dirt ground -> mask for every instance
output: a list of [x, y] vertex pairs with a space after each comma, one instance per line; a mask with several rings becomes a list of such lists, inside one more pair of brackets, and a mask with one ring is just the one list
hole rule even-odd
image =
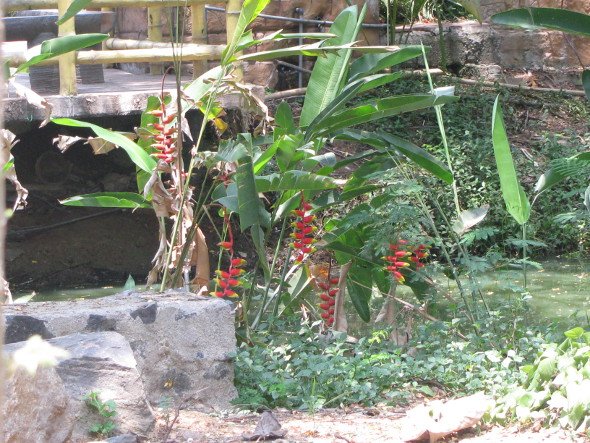
[[[405, 409], [395, 408], [352, 408], [323, 410], [313, 414], [300, 411], [277, 410], [272, 413], [287, 432], [283, 439], [273, 440], [278, 442], [351, 443], [403, 442]], [[243, 435], [253, 433], [260, 416], [252, 413], [211, 415], [192, 411], [181, 411], [166, 442], [173, 443], [227, 443], [244, 441]], [[467, 430], [445, 438], [442, 442], [490, 443], [494, 442], [521, 443], [584, 442], [589, 440], [558, 429], [529, 429], [491, 427]], [[163, 441], [167, 430], [163, 414], [158, 426], [159, 434], [154, 441]]]

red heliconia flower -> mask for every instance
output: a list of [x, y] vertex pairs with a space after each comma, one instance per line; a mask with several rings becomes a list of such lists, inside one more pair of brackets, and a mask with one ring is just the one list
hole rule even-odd
[[293, 211], [293, 213], [297, 218], [292, 224], [294, 229], [290, 236], [296, 240], [290, 245], [294, 250], [294, 260], [295, 264], [300, 264], [311, 254], [315, 252], [315, 248], [312, 246], [317, 240], [310, 235], [318, 229], [310, 224], [316, 219], [316, 216], [308, 213], [313, 207], [302, 198], [299, 208]]
[[155, 142], [151, 145], [156, 151], [151, 155], [168, 164], [172, 163], [176, 157], [176, 149], [175, 145], [177, 129], [174, 125], [170, 125], [176, 118], [176, 114], [166, 114], [165, 107], [163, 106], [159, 109], [155, 109], [147, 113], [158, 118], [158, 122], [153, 124], [152, 126], [156, 132], [153, 137]]
[[426, 252], [427, 246], [422, 243], [415, 248], [408, 247], [408, 240], [400, 239], [394, 244], [390, 244], [388, 248], [394, 254], [383, 257], [386, 262], [385, 270], [389, 271], [397, 282], [401, 284], [405, 283], [405, 277], [401, 271], [412, 266], [417, 270], [425, 266], [420, 260], [428, 256], [428, 253]]
[[[243, 284], [239, 277], [245, 273], [245, 270], [241, 268], [246, 264], [246, 260], [239, 258], [234, 258], [234, 241], [229, 216], [228, 214], [224, 214], [224, 220], [227, 226], [228, 240], [218, 243], [218, 246], [229, 253], [230, 257], [230, 264], [228, 270], [221, 270], [219, 269], [215, 271], [219, 278], [214, 279], [216, 286], [215, 291], [210, 294], [214, 296], [224, 298], [224, 297], [231, 298], [239, 297], [235, 289]], [[220, 287], [223, 291], [218, 291], [216, 287]]]
[[324, 277], [325, 280], [316, 281], [316, 285], [324, 291], [319, 296], [322, 302], [318, 306], [322, 311], [321, 316], [324, 320], [324, 326], [329, 327], [334, 323], [334, 307], [336, 303], [335, 298], [339, 291], [338, 288], [333, 288], [332, 285], [339, 282], [339, 278], [330, 278], [328, 269], [328, 275]]

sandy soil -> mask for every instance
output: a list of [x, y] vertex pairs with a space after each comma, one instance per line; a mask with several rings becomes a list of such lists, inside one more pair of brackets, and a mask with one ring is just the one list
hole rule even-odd
[[[319, 411], [314, 414], [306, 412], [280, 410], [272, 412], [287, 432], [284, 438], [274, 441], [281, 442], [343, 443], [403, 442], [403, 438], [405, 410], [397, 408], [348, 408]], [[167, 441], [182, 443], [217, 443], [242, 442], [244, 434], [252, 434], [259, 419], [259, 414], [227, 414], [213, 415], [190, 411], [181, 411]], [[497, 442], [520, 443], [582, 442], [590, 440], [556, 429], [526, 429], [493, 427], [484, 429], [472, 429], [445, 438], [442, 442], [453, 442], [488, 443]], [[163, 441], [166, 431], [165, 419], [160, 419], [158, 429], [159, 433], [153, 441]]]

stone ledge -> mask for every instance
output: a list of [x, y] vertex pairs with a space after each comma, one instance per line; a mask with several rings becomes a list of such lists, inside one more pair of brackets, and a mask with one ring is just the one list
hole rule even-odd
[[59, 337], [76, 333], [115, 331], [125, 337], [133, 351], [149, 402], [154, 406], [169, 398], [181, 400], [186, 407], [205, 410], [227, 409], [236, 392], [233, 382], [233, 359], [236, 349], [233, 308], [230, 302], [216, 299], [198, 298], [195, 294], [180, 293], [154, 294], [150, 293], [125, 293], [103, 298], [62, 302], [45, 302], [6, 306], [6, 339], [7, 343], [25, 340], [35, 334], [48, 338]]

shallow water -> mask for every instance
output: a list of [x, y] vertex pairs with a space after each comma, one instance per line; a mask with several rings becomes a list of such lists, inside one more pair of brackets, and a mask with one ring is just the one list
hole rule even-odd
[[[530, 295], [529, 301], [532, 308], [542, 320], [553, 320], [562, 321], [575, 314], [586, 318], [590, 317], [590, 261], [552, 261], [543, 263], [543, 270], [532, 269], [528, 271], [528, 291]], [[482, 276], [480, 282], [483, 294], [491, 301], [500, 297], [506, 299], [521, 297], [521, 288], [523, 284], [522, 271], [496, 271]], [[60, 289], [38, 293], [31, 292], [15, 294], [15, 302], [34, 301], [58, 301], [89, 298], [96, 298], [119, 293], [127, 289], [121, 286], [105, 286], [98, 288], [88, 288]], [[455, 292], [454, 284], [441, 277], [437, 282], [442, 290], [447, 286], [451, 292]], [[354, 310], [351, 305], [349, 312]]]
[[[530, 270], [527, 274], [528, 283], [527, 288], [530, 295], [530, 305], [538, 314], [541, 319], [552, 320], [562, 320], [574, 314], [586, 317], [590, 314], [590, 263], [586, 261], [572, 262], [544, 262], [542, 270]], [[524, 285], [522, 272], [508, 271], [500, 271], [482, 278], [482, 288], [485, 294], [492, 297], [503, 296], [508, 298], [518, 296], [519, 292], [512, 292], [511, 284], [515, 287]]]

